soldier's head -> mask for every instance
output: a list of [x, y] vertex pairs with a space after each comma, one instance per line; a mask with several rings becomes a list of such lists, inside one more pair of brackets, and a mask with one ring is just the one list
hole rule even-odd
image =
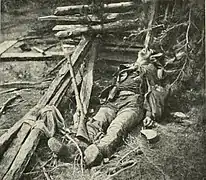
[[158, 59], [164, 55], [162, 53], [158, 53], [151, 49], [147, 48], [143, 48], [143, 49], [139, 51], [137, 61], [136, 59], [135, 65], [146, 65], [150, 63], [154, 63], [157, 62]]
[[144, 65], [142, 64], [147, 64], [151, 61], [150, 60], [151, 55], [155, 52], [151, 49], [147, 48], [143, 48], [143, 49], [139, 51], [137, 60], [136, 60], [135, 64]]

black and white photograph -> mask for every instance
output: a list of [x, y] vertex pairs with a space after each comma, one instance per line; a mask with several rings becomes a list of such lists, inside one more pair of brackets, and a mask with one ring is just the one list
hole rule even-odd
[[204, 0], [51, 0], [0, 0], [0, 180], [206, 180], [206, 96], [205, 77], [206, 73], [205, 48], [205, 19], [206, 9]]

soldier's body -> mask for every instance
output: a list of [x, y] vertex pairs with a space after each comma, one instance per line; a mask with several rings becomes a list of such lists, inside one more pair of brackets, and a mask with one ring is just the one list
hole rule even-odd
[[125, 136], [134, 128], [143, 121], [143, 122], [146, 127], [152, 125], [153, 121], [160, 117], [162, 113], [164, 105], [164, 100], [167, 93], [159, 84], [158, 70], [152, 62], [150, 61], [153, 51], [148, 49], [144, 49], [139, 52], [137, 60], [134, 64], [124, 66], [117, 74], [115, 84], [103, 91], [102, 98], [106, 98], [106, 100], [94, 117], [86, 124], [88, 135], [82, 135], [81, 139], [87, 142], [87, 146], [83, 148], [85, 163], [89, 166], [99, 165], [103, 158], [111, 156], [115, 151], [124, 136]]

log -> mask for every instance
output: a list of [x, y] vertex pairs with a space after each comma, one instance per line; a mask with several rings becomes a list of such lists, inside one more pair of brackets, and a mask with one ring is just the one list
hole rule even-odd
[[55, 35], [59, 38], [65, 38], [71, 36], [78, 36], [82, 34], [83, 33], [100, 33], [105, 32], [103, 33], [110, 32], [118, 32], [131, 29], [137, 27], [138, 25], [138, 21], [137, 19], [135, 20], [121, 20], [114, 22], [101, 25], [94, 25], [90, 27], [82, 25], [74, 26], [76, 25], [59, 25], [55, 26], [53, 30], [61, 30]]
[[57, 58], [58, 57], [63, 57], [63, 53], [61, 52], [47, 52], [45, 55], [37, 52], [26, 52], [18, 53], [20, 52], [17, 52], [13, 53], [3, 53], [0, 57], [0, 62], [11, 61], [38, 61], [53, 60]]
[[63, 22], [69, 24], [85, 24], [92, 23], [94, 24], [99, 23], [103, 23], [101, 22], [107, 23], [115, 21], [122, 19], [132, 17], [130, 16], [134, 16], [134, 11], [128, 11], [130, 12], [122, 13], [107, 13], [103, 14], [103, 15], [102, 19], [94, 15], [80, 16], [57, 16], [53, 15], [40, 17], [38, 19], [41, 21], [48, 21]]
[[6, 151], [12, 140], [17, 134], [22, 125], [22, 123], [26, 120], [31, 120], [35, 121], [39, 111], [43, 106], [37, 105], [35, 106], [31, 109], [30, 110], [23, 118], [18, 121], [5, 133], [0, 137], [0, 157], [2, 156], [5, 151]]
[[[80, 13], [85, 11], [89, 14], [93, 13], [93, 9], [92, 5], [73, 5], [75, 6], [71, 6], [57, 7], [54, 13], [54, 14], [58, 16], [61, 15], [67, 15], [80, 14]], [[111, 13], [128, 12], [130, 10], [135, 9], [137, 8], [137, 4], [134, 2], [121, 2], [123, 3], [118, 3], [104, 4], [103, 8], [104, 12], [113, 12]]]
[[[61, 89], [62, 85], [65, 81], [65, 79], [68, 80], [70, 76], [69, 77], [69, 72], [66, 63], [66, 65], [62, 67], [58, 75], [54, 80], [50, 86], [48, 90], [44, 95], [39, 101], [35, 107], [33, 108], [20, 120], [5, 134], [1, 137], [0, 138], [1, 145], [0, 149], [2, 149], [6, 150], [6, 148], [2, 146], [6, 143], [8, 147], [8, 139], [12, 140], [11, 139], [12, 134], [14, 136], [17, 131], [17, 126], [19, 130], [19, 125], [20, 125], [26, 120], [33, 119], [31, 120], [35, 121], [37, 117], [40, 110], [48, 104], [51, 105], [53, 104], [51, 103], [54, 98], [58, 100], [61, 96], [62, 98], [62, 93], [57, 90]], [[34, 128], [26, 139], [14, 160], [7, 173], [4, 177], [3, 180], [11, 180], [9, 179], [15, 180], [19, 179], [28, 163], [38, 144], [39, 140], [41, 136], [41, 132], [38, 128]], [[83, 39], [78, 46], [72, 56], [72, 63], [77, 70], [78, 66], [83, 59], [87, 51], [91, 44], [91, 43], [90, 39]], [[53, 105], [58, 106], [58, 103]], [[57, 103], [61, 101], [56, 101]], [[55, 93], [58, 92], [58, 94]]]

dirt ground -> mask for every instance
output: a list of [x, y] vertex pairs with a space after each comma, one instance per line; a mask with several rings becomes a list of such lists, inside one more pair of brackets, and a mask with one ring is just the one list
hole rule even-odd
[[[144, 137], [139, 134], [140, 127], [135, 128], [124, 141], [124, 143], [118, 150], [111, 159], [105, 161], [101, 166], [95, 167], [90, 170], [85, 170], [82, 175], [78, 164], [62, 162], [58, 160], [56, 164], [52, 161], [45, 166], [47, 174], [54, 180], [78, 179], [95, 180], [106, 179], [127, 180], [125, 179], [144, 180], [160, 180], [164, 179], [169, 180], [201, 180], [206, 179], [206, 127], [204, 111], [204, 86], [200, 84], [198, 86], [190, 89], [184, 89], [169, 99], [168, 108], [172, 112], [182, 112], [190, 117], [182, 122], [177, 118], [167, 115], [159, 126], [155, 128], [158, 133], [160, 138], [158, 142], [153, 144], [149, 144]], [[34, 3], [22, 7], [11, 12], [2, 14], [2, 31], [1, 41], [11, 39], [15, 39], [30, 32], [32, 34], [34, 29], [44, 25], [37, 21], [37, 17], [50, 14], [52, 9], [44, 7], [40, 8]], [[14, 91], [10, 93], [5, 93], [0, 95], [0, 107], [8, 99], [12, 97], [17, 93], [21, 96], [12, 103], [0, 117], [0, 136], [25, 114], [30, 109], [35, 105], [46, 89], [40, 89], [28, 88]], [[48, 69], [53, 68], [58, 61], [50, 61], [28, 62], [0, 62], [0, 84], [7, 82], [13, 82], [22, 80], [36, 82], [43, 80]], [[51, 158], [52, 154], [47, 147], [45, 138], [43, 139], [32, 159], [22, 178], [24, 180], [36, 179], [41, 180], [46, 179], [45, 174], [36, 160], [36, 157], [40, 158], [43, 162], [47, 162]], [[111, 79], [106, 75], [111, 75], [114, 71], [116, 67], [115, 65], [108, 69], [108, 64], [104, 61], [95, 65], [95, 88], [100, 91]], [[135, 162], [134, 166], [114, 175], [109, 174], [109, 170], [114, 167], [121, 159], [123, 162], [130, 161]], [[69, 119], [70, 110], [66, 109], [63, 114], [66, 119]], [[1, 88], [0, 93], [9, 89]], [[124, 159], [121, 158], [128, 153]]]

